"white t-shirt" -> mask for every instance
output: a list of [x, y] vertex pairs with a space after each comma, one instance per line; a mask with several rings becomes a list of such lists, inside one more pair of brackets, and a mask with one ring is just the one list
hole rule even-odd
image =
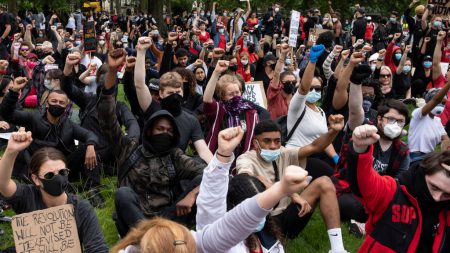
[[327, 122], [325, 113], [321, 109], [317, 112], [305, 105], [306, 99], [306, 95], [301, 95], [296, 91], [290, 103], [287, 118], [287, 128], [288, 132], [291, 131], [297, 120], [301, 115], [306, 106], [306, 111], [304, 116], [300, 123], [296, 128], [294, 133], [290, 139], [286, 144], [286, 147], [303, 147], [312, 143], [316, 139], [320, 137], [323, 134], [328, 132]]
[[436, 146], [440, 143], [443, 135], [446, 135], [446, 132], [441, 122], [441, 119], [438, 117], [431, 118], [428, 114], [424, 116], [422, 114], [422, 108], [418, 108], [413, 111], [408, 136], [408, 145], [411, 152], [419, 152], [428, 153], [434, 151]]

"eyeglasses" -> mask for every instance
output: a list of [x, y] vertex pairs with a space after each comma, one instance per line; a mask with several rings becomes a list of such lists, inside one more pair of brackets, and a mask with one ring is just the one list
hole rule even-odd
[[321, 92], [322, 91], [322, 87], [318, 86], [314, 86], [316, 87], [310, 87], [310, 91], [316, 90], [314, 91], [318, 92]]
[[405, 125], [405, 121], [403, 120], [396, 119], [391, 117], [383, 116], [384, 120], [385, 118], [389, 124], [393, 124], [396, 123], [401, 127], [403, 127]]
[[391, 78], [391, 75], [389, 74], [380, 74], [380, 77], [383, 78]]
[[48, 172], [45, 174], [44, 175], [42, 179], [48, 180], [52, 180], [56, 175], [67, 176], [69, 174], [70, 170], [67, 168], [63, 168], [61, 169], [56, 172]]

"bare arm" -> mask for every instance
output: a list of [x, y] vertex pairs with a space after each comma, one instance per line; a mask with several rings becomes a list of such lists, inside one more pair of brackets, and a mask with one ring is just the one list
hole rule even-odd
[[247, 19], [250, 15], [251, 11], [251, 7], [250, 0], [247, 0], [247, 10], [245, 14], [245, 16]]
[[310, 144], [299, 149], [298, 156], [299, 160], [307, 157], [315, 153], [321, 152], [330, 145], [333, 140], [342, 129], [344, 126], [344, 117], [341, 115], [330, 115], [328, 120], [329, 122], [330, 128], [328, 132], [322, 135]]
[[350, 83], [349, 102], [348, 104], [349, 108], [349, 114], [348, 125], [351, 130], [355, 130], [354, 129], [362, 124], [364, 120], [364, 111], [362, 106], [363, 102], [363, 98], [361, 85], [351, 84]]
[[[430, 113], [436, 105], [440, 104], [450, 88], [450, 79], [448, 79], [445, 86], [441, 89], [439, 91], [431, 100], [422, 107], [422, 115], [424, 116]], [[447, 77], [449, 77], [449, 74], [447, 74]]]
[[290, 50], [289, 45], [283, 43], [281, 53], [276, 65], [274, 72], [272, 81], [270, 83], [271, 86], [275, 88], [277, 88], [279, 87], [280, 79], [280, 75], [282, 70], [283, 70], [285, 63], [286, 56], [289, 50]]
[[150, 47], [151, 43], [151, 39], [147, 37], [141, 37], [138, 42], [137, 50], [137, 54], [135, 67], [134, 76], [136, 92], [139, 104], [142, 110], [146, 111], [152, 102], [152, 97], [150, 92], [148, 88], [145, 84], [145, 58], [146, 50]]
[[441, 68], [440, 64], [442, 57], [442, 42], [445, 36], [446, 36], [446, 32], [442, 31], [441, 30], [438, 34], [436, 44], [434, 51], [433, 58], [432, 76], [432, 80], [436, 80], [441, 74]]
[[405, 61], [406, 63], [407, 56], [411, 49], [411, 45], [407, 45], [405, 50], [399, 63], [399, 67], [398, 65], [397, 70], [396, 72], [398, 76], [399, 75], [402, 73], [404, 67]]
[[209, 164], [213, 157], [213, 155], [207, 145], [204, 139], [200, 139], [202, 140], [197, 140], [197, 141], [193, 143], [195, 148], [199, 155], [202, 160]]
[[428, 11], [427, 7], [422, 17], [421, 21], [422, 31], [424, 31], [427, 27], [427, 20], [429, 13], [429, 9]]

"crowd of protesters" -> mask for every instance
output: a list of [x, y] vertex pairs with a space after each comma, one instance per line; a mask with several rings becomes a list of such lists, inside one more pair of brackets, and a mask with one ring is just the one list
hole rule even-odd
[[[257, 12], [249, 1], [233, 9], [224, 9], [215, 2], [209, 7], [194, 6], [190, 12], [165, 14], [163, 25], [148, 13], [110, 15], [106, 12], [68, 13], [20, 11], [17, 16], [1, 9], [0, 18], [0, 133], [12, 133], [9, 141], [0, 142], [5, 151], [0, 162], [0, 198], [18, 214], [73, 203], [80, 244], [86, 253], [181, 252], [285, 252], [285, 240], [296, 238], [307, 225], [317, 207], [327, 230], [330, 253], [346, 252], [341, 227], [365, 238], [359, 252], [450, 252], [450, 151], [446, 150], [450, 141], [450, 75], [447, 69], [450, 61], [450, 21], [432, 13], [435, 7], [413, 0], [407, 9], [380, 15], [366, 15], [364, 7], [357, 5], [352, 17], [343, 17], [330, 0], [328, 10], [301, 10], [295, 48], [290, 39], [291, 12], [275, 3], [262, 13]], [[102, 175], [117, 177], [113, 218], [121, 240], [110, 250], [105, 242], [94, 208], [105, 208], [101, 179]], [[245, 98], [246, 83], [260, 81], [266, 105]], [[117, 101], [122, 92], [126, 101]]]

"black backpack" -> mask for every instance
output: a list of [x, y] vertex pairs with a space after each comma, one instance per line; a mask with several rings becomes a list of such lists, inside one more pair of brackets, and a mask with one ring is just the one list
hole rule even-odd
[[306, 112], [306, 104], [305, 107], [302, 113], [291, 130], [292, 131], [288, 132], [287, 127], [287, 115], [279, 117], [275, 122], [280, 126], [281, 130], [281, 138], [282, 146], [286, 146], [285, 145], [290, 139], [301, 121], [304, 116]]

